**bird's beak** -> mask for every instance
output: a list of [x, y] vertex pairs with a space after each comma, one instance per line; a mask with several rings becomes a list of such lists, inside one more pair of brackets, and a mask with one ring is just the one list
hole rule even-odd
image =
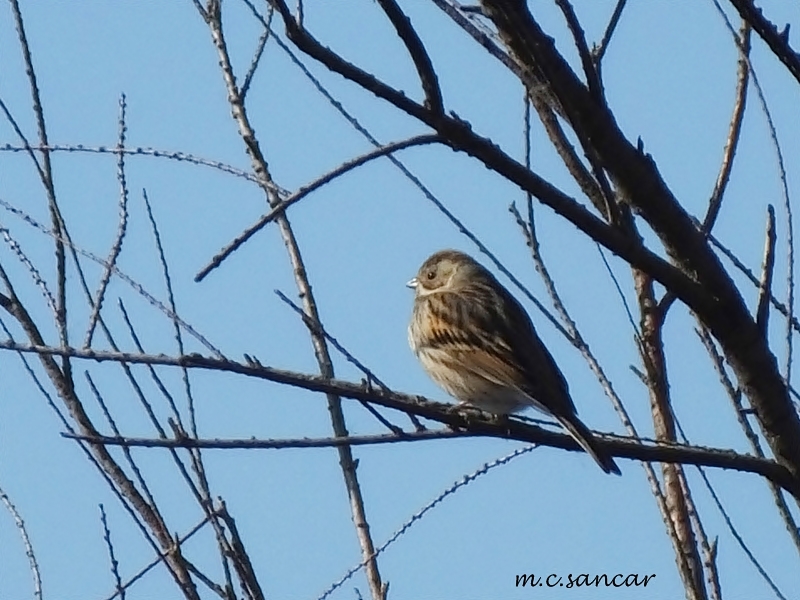
[[419, 278], [415, 277], [414, 278], [407, 282], [406, 285], [407, 287], [412, 289], [416, 289], [419, 283], [418, 279]]

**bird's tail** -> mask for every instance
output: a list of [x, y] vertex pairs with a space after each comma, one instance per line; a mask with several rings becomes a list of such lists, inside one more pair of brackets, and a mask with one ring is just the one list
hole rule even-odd
[[612, 457], [598, 446], [594, 437], [590, 430], [578, 419], [576, 415], [564, 416], [555, 415], [556, 418], [580, 446], [584, 450], [593, 458], [605, 473], [613, 473], [617, 475], [621, 474], [619, 469]]

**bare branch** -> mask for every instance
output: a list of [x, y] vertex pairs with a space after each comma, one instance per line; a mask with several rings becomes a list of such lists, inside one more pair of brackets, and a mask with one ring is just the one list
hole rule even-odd
[[[384, 542], [375, 552], [375, 556], [384, 551], [411, 528], [414, 524], [418, 522], [432, 509], [464, 486], [468, 485], [491, 470], [506, 464], [512, 460], [536, 449], [535, 445], [516, 450], [496, 460], [486, 463], [474, 472], [459, 479], [413, 515]], [[317, 600], [324, 600], [340, 587], [366, 564], [364, 560], [358, 565], [349, 569], [345, 575], [327, 589]]]
[[[413, 102], [403, 94], [346, 61], [323, 46], [304, 29], [299, 28], [283, 0], [273, 0], [284, 19], [288, 36], [299, 48], [334, 72], [338, 73], [412, 116], [437, 129], [449, 146], [466, 152], [533, 195], [572, 223], [587, 235], [630, 263], [650, 273], [667, 288], [674, 290], [681, 300], [704, 313], [718, 310], [704, 289], [678, 269], [630, 238], [593, 215], [580, 204], [503, 152], [491, 141], [476, 134], [468, 122], [452, 117], [435, 117], [422, 106]], [[640, 156], [635, 162], [641, 162]]]
[[800, 55], [790, 47], [788, 36], [788, 24], [782, 33], [777, 28], [763, 13], [761, 9], [756, 7], [752, 0], [729, 0], [739, 13], [742, 19], [748, 22], [752, 27], [767, 44], [778, 59], [784, 64], [795, 79], [800, 83]]
[[101, 521], [104, 533], [103, 537], [108, 551], [112, 574], [114, 579], [117, 594], [121, 600], [125, 600], [125, 590], [123, 586], [119, 571], [119, 563], [116, 557], [113, 544], [111, 538], [111, 533], [108, 526], [106, 513], [103, 505], [100, 504]]
[[410, 55], [418, 73], [425, 96], [425, 106], [436, 114], [444, 114], [444, 109], [442, 95], [434, 68], [425, 47], [411, 23], [409, 18], [404, 14], [395, 0], [378, 0], [378, 2], [395, 28], [396, 32], [403, 42]]
[[766, 230], [764, 256], [762, 267], [762, 273], [756, 312], [756, 322], [762, 334], [766, 340], [768, 333], [769, 301], [771, 293], [773, 275], [774, 269], [776, 237], [774, 207], [770, 204], [768, 207], [768, 217]]
[[601, 80], [595, 63], [589, 50], [583, 30], [572, 5], [568, 0], [554, 0], [564, 15], [566, 21], [574, 42], [578, 51], [588, 88], [597, 103], [605, 104], [604, 92]]
[[626, 4], [627, 0], [618, 0], [613, 13], [606, 28], [603, 36], [599, 45], [593, 49], [593, 57], [596, 64], [600, 66], [620, 19], [623, 10]]
[[709, 200], [709, 204], [703, 224], [703, 231], [707, 232], [711, 231], [718, 215], [727, 186], [732, 172], [733, 162], [740, 138], [741, 130], [745, 111], [750, 71], [749, 59], [751, 32], [750, 27], [744, 26], [740, 31], [741, 39], [736, 91], [733, 112], [725, 145], [720, 169], [714, 189]]
[[61, 433], [62, 437], [110, 446], [153, 448], [216, 449], [221, 450], [240, 449], [248, 450], [265, 449], [329, 448], [350, 445], [354, 446], [365, 445], [381, 445], [385, 444], [471, 437], [476, 437], [480, 435], [469, 431], [456, 431], [449, 429], [408, 432], [340, 437], [285, 439], [205, 439], [182, 437], [176, 439], [131, 437], [123, 436], [87, 436], [71, 433]]
[[285, 213], [288, 208], [311, 193], [344, 174], [374, 159], [389, 155], [402, 149], [441, 142], [441, 138], [434, 134], [425, 134], [397, 142], [387, 144], [344, 163], [302, 187], [272, 207], [270, 211], [264, 215], [215, 255], [209, 263], [199, 271], [195, 277], [196, 282], [202, 281], [206, 276], [259, 230]]
[[105, 299], [105, 293], [121, 250], [128, 223], [128, 200], [129, 196], [126, 177], [124, 155], [121, 151], [125, 146], [127, 128], [126, 117], [126, 99], [123, 93], [119, 102], [118, 140], [117, 147], [120, 151], [117, 155], [117, 177], [120, 188], [119, 207], [119, 220], [117, 232], [108, 257], [105, 261], [103, 272], [95, 297], [84, 343], [84, 347], [90, 347], [99, 316]]
[[[221, 352], [214, 346], [201, 334], [148, 292], [143, 286], [113, 265], [112, 272], [130, 286], [153, 306], [170, 318], [177, 322], [191, 335], [210, 351], [217, 355], [222, 356]], [[54, 237], [56, 233], [47, 228], [19, 209], [11, 205], [0, 197], [0, 206], [18, 216], [30, 225], [47, 235]], [[74, 251], [74, 257], [79, 254], [101, 265], [105, 265], [105, 260], [75, 245], [69, 238], [65, 236], [62, 240], [64, 244]], [[81, 272], [82, 285], [86, 284]], [[92, 295], [87, 291], [89, 299]]]
[[24, 522], [17, 509], [4, 490], [0, 487], [0, 500], [10, 514], [14, 522], [16, 528], [21, 537], [33, 581], [33, 596], [38, 600], [42, 600], [42, 582], [38, 562], [35, 555], [33, 547]]
[[[254, 169], [260, 180], [272, 182], [272, 177], [249, 118], [246, 106], [237, 86], [222, 26], [221, 7], [217, 0], [212, 10], [207, 11], [209, 17], [207, 22], [217, 54], [232, 114]], [[352, 519], [363, 557], [373, 556], [374, 548], [361, 490], [356, 471], [356, 464], [349, 446], [337, 447], [339, 463], [350, 502]], [[285, 214], [281, 214], [276, 220], [286, 248], [305, 313], [314, 322], [321, 323], [316, 302], [294, 232]], [[329, 379], [334, 376], [333, 366], [324, 336], [311, 332], [311, 341], [321, 374]], [[339, 395], [328, 392], [327, 397], [329, 414], [335, 435], [346, 438], [348, 433]], [[374, 600], [385, 600], [385, 590], [379, 571], [377, 561], [368, 558], [367, 577]], [[273, 208], [281, 202], [273, 186], [264, 185], [264, 189], [269, 205]], [[284, 3], [285, 12], [281, 12], [284, 19], [293, 19]]]
[[264, 30], [259, 38], [255, 53], [245, 77], [240, 90], [241, 97], [245, 100], [251, 84], [256, 71], [258, 67], [267, 43], [270, 37], [271, 31], [270, 27], [272, 19], [274, 15], [274, 7], [270, 6], [269, 11], [269, 15], [264, 26]]
[[[386, 391], [350, 382], [274, 368], [193, 354], [177, 357], [101, 351], [68, 347], [52, 347], [41, 344], [26, 345], [0, 340], [0, 348], [39, 355], [42, 359], [49, 356], [65, 356], [102, 362], [106, 361], [184, 367], [235, 373], [321, 393], [370, 402], [389, 408], [414, 414], [455, 428], [468, 430], [477, 434], [529, 442], [580, 452], [579, 446], [569, 435], [549, 431], [514, 419], [502, 424], [495, 419], [482, 417], [480, 412], [460, 410], [452, 405], [432, 402], [420, 396]], [[650, 462], [670, 462], [733, 469], [756, 473], [767, 477], [800, 499], [800, 481], [795, 480], [788, 469], [773, 461], [737, 454], [733, 451], [660, 444], [649, 446], [628, 438], [611, 438], [595, 432], [599, 444], [614, 456]]]
[[[745, 435], [755, 455], [761, 457], [765, 456], [761, 443], [748, 418], [746, 410], [742, 402], [742, 395], [740, 390], [735, 388], [726, 371], [723, 357], [719, 355], [713, 341], [705, 328], [696, 328], [696, 332], [710, 357], [722, 385], [731, 401], [737, 420]], [[778, 511], [799, 554], [800, 552], [800, 531], [794, 518], [780, 489], [770, 482], [769, 486]]]
[[[147, 156], [157, 158], [162, 158], [179, 162], [185, 162], [214, 169], [254, 183], [262, 184], [255, 175], [228, 164], [196, 156], [189, 153], [161, 150], [149, 147], [122, 148], [99, 146], [69, 145], [27, 146], [16, 146], [9, 144], [0, 145], [0, 152], [21, 153], [19, 152], [46, 151], [53, 153], [61, 152], [70, 153], [106, 154], [123, 154], [127, 156]], [[278, 193], [288, 195], [288, 191], [275, 186]], [[0, 109], [4, 106], [0, 100]]]

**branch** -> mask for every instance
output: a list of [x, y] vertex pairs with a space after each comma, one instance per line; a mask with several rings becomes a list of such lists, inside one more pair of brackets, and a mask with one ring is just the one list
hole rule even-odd
[[680, 299], [690, 307], [703, 313], [717, 311], [717, 305], [704, 289], [680, 270], [637, 242], [595, 216], [579, 203], [502, 151], [490, 140], [476, 134], [469, 123], [456, 117], [442, 117], [436, 116], [398, 91], [343, 59], [321, 44], [295, 21], [284, 0], [273, 0], [284, 20], [288, 37], [301, 50], [331, 70], [350, 80], [438, 131], [446, 143], [456, 150], [465, 152], [536, 197], [544, 204], [569, 221], [589, 237], [633, 265], [646, 271], [667, 288], [673, 290]]
[[603, 58], [618, 24], [623, 10], [626, 4], [627, 0], [618, 0], [617, 4], [606, 28], [603, 36], [599, 45], [593, 49], [593, 58], [599, 69]]
[[568, 0], [554, 0], [564, 15], [571, 33], [580, 57], [583, 70], [586, 77], [588, 89], [596, 101], [601, 104], [605, 103], [602, 83], [596, 65], [588, 48], [584, 32], [579, 21], [572, 5]]
[[759, 294], [756, 312], [756, 322], [763, 337], [767, 340], [768, 332], [769, 302], [771, 295], [772, 282], [774, 270], [776, 235], [774, 207], [768, 204], [768, 215], [764, 255], [762, 266], [762, 275], [759, 288]]
[[[272, 177], [249, 118], [248, 112], [237, 85], [223, 30], [220, 0], [214, 0], [213, 10], [209, 9], [207, 23], [217, 52], [233, 119], [237, 126], [254, 170], [261, 180], [267, 184], [272, 182]], [[347, 446], [339, 446], [337, 450], [340, 466], [349, 500], [352, 518], [357, 538], [361, 547], [362, 556], [369, 557], [374, 554], [374, 547], [367, 518], [362, 494], [351, 449]], [[296, 237], [289, 221], [284, 213], [277, 218], [278, 227], [285, 245], [299, 295], [302, 299], [303, 309], [311, 321], [321, 323], [316, 302]], [[326, 378], [334, 377], [334, 369], [325, 338], [314, 332], [310, 332], [311, 342], [321, 375]], [[328, 392], [327, 399], [332, 428], [336, 436], [346, 437], [348, 432], [339, 396]], [[374, 600], [385, 600], [386, 592], [376, 560], [369, 559], [366, 569], [367, 578]], [[273, 186], [263, 185], [268, 204], [273, 208], [282, 201]]]
[[433, 112], [440, 115], [444, 113], [443, 101], [437, 77], [431, 61], [425, 47], [411, 23], [409, 19], [394, 0], [378, 0], [378, 2], [392, 23], [398, 35], [406, 47], [417, 70], [426, 99], [425, 106]]
[[789, 44], [788, 37], [789, 28], [788, 23], [783, 32], [778, 32], [777, 27], [764, 16], [762, 10], [756, 7], [752, 0], [729, 0], [736, 9], [743, 20], [747, 21], [767, 44], [778, 59], [783, 62], [795, 79], [800, 83], [800, 54], [794, 51]]
[[419, 432], [402, 432], [398, 434], [387, 434], [318, 438], [274, 439], [204, 439], [189, 437], [182, 437], [175, 439], [153, 438], [142, 438], [122, 436], [86, 436], [67, 432], [61, 433], [61, 437], [110, 446], [156, 448], [213, 449], [229, 450], [234, 449], [278, 449], [323, 448], [365, 445], [379, 445], [404, 442], [426, 441], [444, 439], [478, 437], [479, 434], [468, 431], [446, 430], [427, 430]]
[[750, 28], [745, 25], [741, 30], [740, 58], [739, 59], [736, 90], [734, 106], [719, 173], [715, 186], [710, 198], [708, 207], [702, 228], [705, 233], [711, 231], [718, 215], [722, 200], [729, 181], [732, 170], [733, 162], [740, 138], [741, 130], [745, 111], [750, 71], [749, 58], [751, 43]]
[[[462, 429], [477, 435], [511, 439], [579, 452], [579, 447], [570, 435], [555, 432], [512, 418], [505, 422], [479, 411], [465, 410], [453, 405], [433, 402], [421, 396], [373, 388], [367, 385], [259, 365], [255, 363], [245, 364], [234, 361], [193, 354], [176, 357], [101, 351], [68, 347], [51, 347], [43, 345], [27, 345], [0, 340], [0, 348], [46, 356], [59, 356], [91, 360], [182, 367], [234, 373], [325, 394], [332, 394], [345, 398], [368, 401], [388, 408], [410, 413], [458, 429]], [[752, 472], [768, 478], [800, 499], [800, 481], [793, 478], [789, 470], [776, 462], [726, 450], [671, 444], [644, 445], [637, 439], [596, 437], [605, 450], [618, 457], [651, 462], [668, 462], [690, 464]]]
[[342, 164], [301, 188], [278, 203], [268, 212], [226, 246], [204, 267], [197, 274], [194, 280], [198, 282], [203, 280], [212, 270], [216, 268], [245, 242], [257, 232], [284, 213], [288, 208], [319, 188], [350, 171], [377, 158], [389, 155], [406, 148], [442, 142], [441, 137], [435, 134], [426, 134], [384, 145]]
[[[800, 418], [789, 400], [787, 387], [774, 355], [762, 337], [735, 283], [722, 266], [702, 231], [695, 227], [692, 218], [680, 204], [661, 176], [652, 157], [643, 153], [625, 137], [611, 111], [595, 102], [556, 47], [534, 19], [523, 0], [482, 0], [482, 5], [518, 61], [536, 70], [548, 84], [574, 130], [590, 141], [623, 198], [645, 219], [664, 245], [666, 252], [677, 265], [699, 283], [704, 296], [709, 293], [714, 300], [689, 307], [697, 313], [719, 341], [753, 407], [776, 458], [800, 479]], [[647, 274], [659, 277], [645, 267]]]

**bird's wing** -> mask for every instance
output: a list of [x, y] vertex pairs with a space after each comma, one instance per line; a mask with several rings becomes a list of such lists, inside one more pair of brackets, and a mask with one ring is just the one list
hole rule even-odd
[[535, 404], [542, 406], [552, 413], [562, 415], [575, 414], [576, 410], [569, 394], [566, 381], [552, 356], [541, 341], [524, 309], [508, 291], [495, 281], [493, 286], [471, 285], [456, 292], [445, 294], [442, 299], [448, 306], [444, 313], [454, 320], [450, 331], [465, 332], [462, 339], [453, 339], [449, 350], [462, 366], [491, 381], [503, 385], [512, 385], [531, 398]]

